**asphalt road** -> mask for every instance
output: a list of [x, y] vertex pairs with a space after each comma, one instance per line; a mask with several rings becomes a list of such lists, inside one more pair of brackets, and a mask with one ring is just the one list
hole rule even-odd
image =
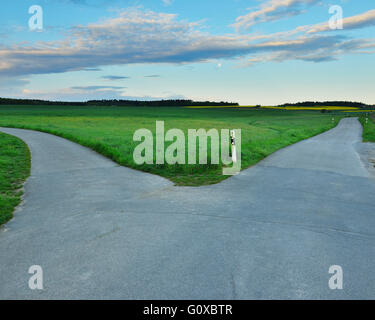
[[[343, 119], [335, 129], [277, 152], [255, 166], [217, 185], [197, 188], [175, 187], [165, 179], [119, 166], [107, 159], [79, 145], [48, 134], [18, 129], [0, 129], [23, 139], [29, 145], [32, 155], [32, 173], [25, 186], [25, 200], [15, 213], [15, 218], [0, 229], [0, 299], [274, 299], [375, 299], [375, 180], [361, 161], [366, 156], [357, 152], [362, 149], [360, 124], [355, 118]], [[31, 290], [28, 286], [29, 277], [28, 270], [31, 265], [39, 265], [43, 268], [44, 290]], [[340, 265], [344, 271], [343, 290], [331, 290], [328, 286], [330, 265]]]

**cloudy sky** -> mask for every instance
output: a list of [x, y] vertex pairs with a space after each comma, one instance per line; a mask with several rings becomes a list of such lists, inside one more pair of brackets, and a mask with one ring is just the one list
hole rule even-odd
[[[267, 105], [306, 100], [355, 100], [375, 104], [375, 0], [369, 0], [108, 0], [3, 0], [0, 12], [0, 97], [36, 98], [68, 101], [92, 99], [139, 99], [182, 98], [235, 101], [244, 105], [260, 104]], [[31, 5], [39, 5], [43, 10], [43, 27], [42, 31], [30, 30], [29, 19], [33, 16], [28, 12]], [[337, 12], [337, 5], [343, 9], [343, 29], [333, 30], [329, 21]]]

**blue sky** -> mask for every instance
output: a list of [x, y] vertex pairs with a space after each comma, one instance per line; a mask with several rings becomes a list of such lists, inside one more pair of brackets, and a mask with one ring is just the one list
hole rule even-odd
[[[190, 98], [196, 100], [235, 101], [245, 105], [261, 104], [267, 105], [308, 100], [350, 100], [375, 104], [375, 4], [373, 0], [269, 0], [263, 1], [235, 0], [60, 0], [4, 0], [0, 12], [0, 97], [33, 98], [74, 101], [93, 99], [147, 99]], [[43, 30], [39, 32], [29, 30], [30, 5], [39, 5], [43, 10]], [[329, 27], [330, 14], [329, 10], [332, 5], [340, 6], [343, 11], [343, 29], [333, 30]]]

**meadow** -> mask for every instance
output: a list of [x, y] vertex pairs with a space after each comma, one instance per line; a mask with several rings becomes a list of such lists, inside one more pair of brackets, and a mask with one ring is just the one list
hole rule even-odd
[[332, 122], [332, 114], [324, 114], [312, 111], [293, 111], [266, 109], [231, 109], [226, 108], [206, 109], [195, 109], [172, 107], [124, 107], [24, 106], [0, 106], [0, 126], [32, 129], [54, 134], [68, 139], [90, 148], [125, 166], [159, 175], [169, 179], [177, 185], [190, 186], [197, 186], [217, 183], [229, 177], [222, 175], [222, 165], [216, 165], [136, 165], [133, 160], [133, 150], [139, 144], [133, 141], [133, 133], [140, 128], [150, 129], [154, 133], [156, 120], [165, 121], [165, 130], [176, 128], [183, 130], [187, 137], [187, 129], [242, 129], [242, 169], [252, 166], [270, 154], [281, 148], [326, 131], [334, 127], [344, 115], [336, 114]]
[[368, 120], [367, 124], [365, 118], [367, 117], [363, 115], [360, 118], [360, 122], [362, 123], [363, 129], [363, 141], [366, 142], [375, 142], [375, 113], [368, 113]]
[[30, 154], [28, 148], [24, 142], [17, 138], [0, 132], [0, 225], [6, 222], [12, 218], [14, 208], [20, 203], [22, 194], [23, 194], [22, 187], [23, 183], [30, 173]]

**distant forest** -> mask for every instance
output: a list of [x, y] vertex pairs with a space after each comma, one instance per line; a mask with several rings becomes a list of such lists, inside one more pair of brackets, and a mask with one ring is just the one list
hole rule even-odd
[[178, 106], [182, 107], [187, 106], [238, 106], [238, 103], [230, 102], [219, 102], [184, 100], [163, 100], [151, 101], [129, 100], [92, 100], [84, 102], [74, 102], [54, 101], [42, 100], [26, 99], [22, 99], [0, 98], [0, 105], [55, 105], [78, 106], [122, 106], [153, 107], [174, 107]]
[[[174, 107], [197, 106], [239, 106], [239, 104], [234, 102], [226, 102], [196, 101], [186, 99], [145, 101], [137, 100], [91, 100], [83, 102], [50, 101], [46, 100], [24, 99], [0, 98], [0, 105], [35, 105], [76, 106], [121, 106], [144, 107]], [[289, 103], [276, 106], [281, 108], [289, 106], [302, 107], [315, 107], [334, 106], [347, 107], [370, 108], [375, 108], [375, 105], [370, 105], [359, 102], [345, 101], [326, 101], [322, 102], [316, 101], [305, 101], [307, 102]]]
[[305, 102], [292, 103], [286, 104], [278, 105], [278, 107], [297, 106], [295, 107], [318, 107], [331, 106], [350, 107], [367, 108], [372, 107], [374, 109], [375, 105], [368, 105], [360, 102], [344, 101], [327, 101], [323, 102], [311, 101], [307, 101]]

